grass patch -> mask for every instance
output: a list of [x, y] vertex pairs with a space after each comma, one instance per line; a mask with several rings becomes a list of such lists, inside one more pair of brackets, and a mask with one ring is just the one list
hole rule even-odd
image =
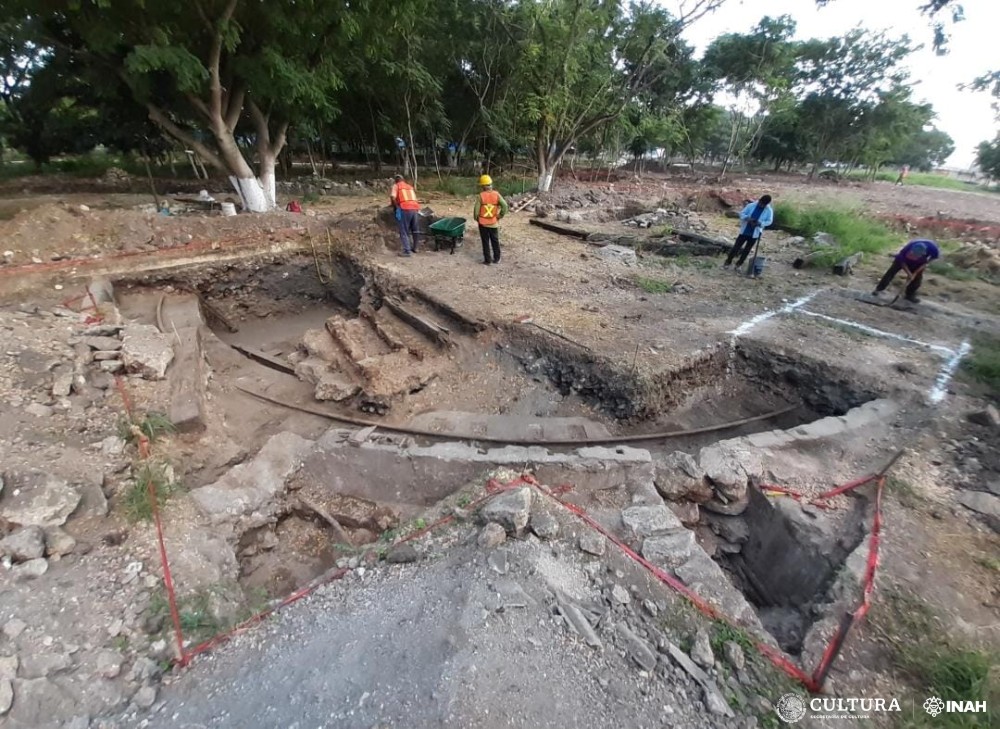
[[953, 729], [985, 729], [992, 725], [989, 713], [972, 714], [944, 713], [933, 719], [919, 708], [925, 698], [935, 695], [945, 701], [986, 701], [989, 710], [995, 711], [1000, 699], [1000, 693], [994, 660], [990, 653], [967, 646], [947, 635], [944, 625], [925, 602], [912, 595], [892, 589], [885, 591], [871, 614], [872, 625], [882, 636], [887, 645], [894, 665], [905, 674], [912, 686], [915, 711], [902, 719], [900, 726], [910, 729], [936, 728]]
[[154, 411], [145, 414], [141, 420], [133, 421], [124, 416], [119, 419], [118, 428], [118, 436], [130, 444], [135, 445], [138, 439], [139, 433], [143, 434], [150, 442], [154, 442], [161, 437], [175, 432], [176, 428], [165, 414]]
[[[903, 186], [918, 186], [952, 190], [967, 191], [1000, 192], [1000, 188], [964, 181], [947, 176], [933, 173], [911, 172], [903, 182]], [[898, 178], [898, 171], [885, 170], [876, 173], [874, 180], [878, 181], [895, 183]], [[868, 174], [862, 170], [854, 170], [847, 176], [851, 179], [862, 180], [869, 180]]]
[[635, 282], [638, 287], [645, 292], [651, 294], [661, 294], [670, 293], [673, 289], [673, 284], [658, 279], [645, 277], [635, 277]]
[[818, 267], [828, 267], [857, 252], [872, 255], [880, 254], [899, 245], [899, 237], [885, 224], [863, 216], [859, 211], [849, 208], [795, 205], [790, 203], [778, 203], [775, 207], [775, 220], [777, 224], [802, 236], [809, 238], [820, 232], [825, 232], [833, 236], [838, 244], [834, 246], [817, 246], [812, 249], [817, 255], [810, 259], [812, 265]]
[[931, 263], [928, 267], [929, 272], [951, 279], [959, 281], [968, 281], [978, 278], [978, 274], [972, 270], [960, 268], [949, 262], [939, 260]]
[[1000, 339], [984, 337], [974, 341], [971, 353], [963, 362], [963, 369], [972, 379], [985, 385], [996, 394], [1000, 394]]
[[889, 493], [894, 494], [901, 504], [906, 508], [915, 509], [919, 506], [924, 503], [925, 499], [920, 495], [911, 483], [903, 479], [891, 475], [886, 478], [886, 487]]
[[132, 481], [127, 488], [122, 500], [122, 507], [126, 517], [131, 521], [150, 521], [153, 516], [153, 504], [150, 494], [150, 483], [155, 493], [157, 504], [161, 507], [179, 488], [179, 484], [174, 480], [172, 468], [167, 464], [152, 459], [141, 462], [134, 470]]
[[1000, 573], [1000, 558], [985, 556], [979, 556], [975, 558], [975, 562], [988, 570], [995, 572]]
[[718, 657], [723, 656], [725, 644], [729, 642], [736, 643], [747, 653], [755, 650], [755, 640], [745, 631], [722, 622], [715, 622], [710, 638], [710, 642], [713, 652]]

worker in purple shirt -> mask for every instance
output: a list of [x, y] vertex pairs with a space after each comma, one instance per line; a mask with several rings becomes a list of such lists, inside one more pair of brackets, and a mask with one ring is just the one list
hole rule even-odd
[[923, 271], [931, 261], [938, 259], [940, 255], [940, 251], [934, 242], [930, 240], [917, 239], [909, 242], [897, 253], [892, 263], [875, 288], [873, 295], [877, 296], [888, 287], [900, 270], [906, 270], [908, 281], [905, 291], [905, 299], [913, 303], [919, 303], [916, 293], [922, 283]]

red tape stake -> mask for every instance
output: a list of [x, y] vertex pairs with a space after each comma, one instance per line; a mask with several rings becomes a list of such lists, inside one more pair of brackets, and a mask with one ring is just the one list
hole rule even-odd
[[151, 478], [146, 481], [152, 508], [157, 534], [160, 555], [163, 568], [164, 582], [168, 597], [169, 606], [174, 629], [174, 635], [177, 647], [178, 663], [182, 666], [187, 665], [189, 657], [185, 652], [183, 634], [172, 575], [169, 565], [155, 487]]

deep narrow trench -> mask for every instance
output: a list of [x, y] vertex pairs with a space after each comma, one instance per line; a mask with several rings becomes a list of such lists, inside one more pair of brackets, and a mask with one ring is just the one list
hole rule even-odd
[[741, 516], [726, 516], [705, 512], [705, 525], [715, 533], [721, 541], [717, 559], [757, 611], [764, 626], [787, 652], [797, 656], [810, 626], [821, 614], [830, 586], [849, 555], [864, 539], [868, 499], [859, 495], [852, 496], [846, 513], [826, 512], [803, 506], [791, 499], [778, 499], [773, 503], [755, 487], [751, 487], [749, 505]]

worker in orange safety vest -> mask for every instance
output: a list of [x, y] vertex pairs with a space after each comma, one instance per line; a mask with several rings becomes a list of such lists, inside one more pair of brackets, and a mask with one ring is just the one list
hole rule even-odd
[[402, 175], [396, 174], [390, 193], [390, 200], [395, 212], [395, 217], [398, 223], [400, 238], [402, 246], [401, 256], [408, 257], [417, 251], [417, 237], [419, 233], [416, 218], [417, 212], [420, 207], [414, 187], [406, 182]]
[[499, 238], [499, 222], [508, 212], [508, 204], [500, 194], [492, 186], [492, 178], [484, 173], [479, 180], [479, 184], [482, 189], [476, 199], [473, 214], [477, 221], [481, 238], [484, 258], [483, 263], [487, 265], [500, 263], [501, 253]]

